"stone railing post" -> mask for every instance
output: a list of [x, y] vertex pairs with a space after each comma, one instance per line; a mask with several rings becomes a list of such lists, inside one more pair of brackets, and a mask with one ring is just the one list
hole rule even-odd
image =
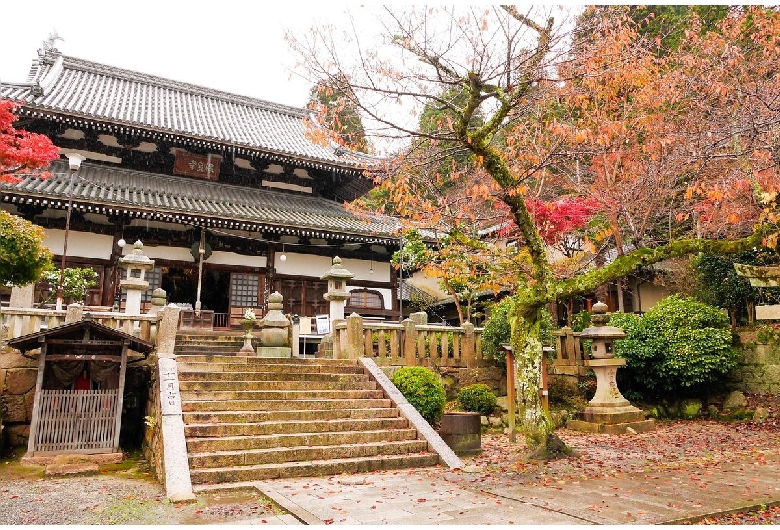
[[418, 364], [416, 352], [417, 350], [417, 334], [416, 323], [408, 318], [401, 323], [404, 327], [403, 346], [403, 354], [406, 366], [415, 366]]
[[356, 359], [365, 356], [364, 347], [363, 321], [360, 315], [354, 313], [346, 318], [346, 345], [342, 345], [345, 358]]
[[177, 331], [178, 327], [180, 308], [172, 304], [170, 304], [161, 311], [162, 317], [157, 334], [157, 349], [158, 357], [173, 357]]
[[80, 322], [83, 318], [84, 314], [84, 309], [82, 305], [76, 303], [72, 303], [67, 306], [67, 310], [65, 318], [65, 324], [76, 322]]
[[474, 326], [471, 322], [466, 322], [461, 325], [464, 331], [462, 341], [461, 355], [465, 362], [467, 368], [472, 368], [477, 366], [475, 336]]

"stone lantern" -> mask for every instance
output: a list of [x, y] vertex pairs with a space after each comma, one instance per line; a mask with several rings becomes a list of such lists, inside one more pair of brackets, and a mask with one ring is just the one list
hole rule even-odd
[[154, 261], [147, 256], [143, 254], [143, 244], [139, 239], [134, 245], [132, 253], [120, 258], [118, 262], [119, 267], [126, 270], [126, 277], [120, 280], [120, 285], [127, 293], [125, 313], [129, 315], [141, 315], [141, 300], [143, 292], [149, 288], [149, 283], [145, 278], [146, 271], [151, 270], [154, 266]]
[[630, 427], [635, 433], [654, 429], [654, 420], [645, 420], [643, 411], [633, 406], [619, 391], [616, 380], [617, 369], [626, 363], [625, 359], [615, 358], [614, 340], [626, 337], [622, 329], [607, 325], [610, 319], [606, 304], [598, 301], [592, 308], [591, 326], [581, 332], [580, 340], [592, 339], [591, 354], [593, 358], [585, 361], [585, 365], [591, 368], [595, 373], [597, 385], [595, 395], [589, 402], [584, 411], [579, 413], [577, 418], [568, 422], [567, 427], [580, 431], [619, 434], [626, 433]]
[[331, 330], [333, 321], [345, 319], [344, 310], [346, 302], [350, 297], [350, 293], [346, 289], [346, 281], [354, 277], [354, 274], [344, 268], [340, 258], [337, 256], [333, 258], [332, 268], [320, 278], [328, 281], [328, 288], [323, 297], [330, 302], [330, 314]]

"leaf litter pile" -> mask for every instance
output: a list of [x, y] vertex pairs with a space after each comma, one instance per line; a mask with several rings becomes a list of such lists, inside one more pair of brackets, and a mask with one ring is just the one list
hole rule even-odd
[[[444, 473], [448, 480], [459, 483], [463, 486], [488, 491], [495, 487], [523, 484], [564, 489], [566, 484], [578, 484], [582, 479], [616, 477], [630, 473], [661, 472], [665, 470], [690, 470], [693, 475], [723, 463], [750, 458], [758, 462], [765, 460], [769, 453], [776, 455], [780, 450], [780, 395], [747, 395], [750, 407], [761, 406], [769, 409], [769, 417], [765, 422], [693, 420], [659, 421], [652, 432], [632, 435], [613, 435], [582, 433], [563, 428], [556, 430], [556, 434], [577, 454], [544, 462], [525, 459], [526, 447], [522, 434], [518, 433], [516, 443], [511, 443], [506, 434], [482, 434], [482, 451], [479, 455], [463, 458], [464, 464], [480, 469], [480, 473]], [[733, 514], [705, 519], [700, 524], [780, 524], [780, 509], [770, 506], [755, 512]]]

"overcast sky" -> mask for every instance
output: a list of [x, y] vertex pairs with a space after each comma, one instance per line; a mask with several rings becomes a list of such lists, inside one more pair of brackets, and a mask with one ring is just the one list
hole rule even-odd
[[[241, 0], [184, 1], [174, 0], [132, 0], [128, 2], [73, 0], [33, 0], [5, 10], [3, 28], [0, 32], [0, 82], [24, 82], [37, 50], [53, 30], [65, 40], [57, 42], [57, 48], [66, 55], [294, 106], [301, 107], [307, 103], [310, 83], [294, 73], [295, 61], [284, 38], [285, 28], [297, 32], [306, 31], [313, 23], [336, 19], [350, 4], [323, 2], [318, 3], [268, 2]], [[361, 9], [356, 3], [350, 9]]]

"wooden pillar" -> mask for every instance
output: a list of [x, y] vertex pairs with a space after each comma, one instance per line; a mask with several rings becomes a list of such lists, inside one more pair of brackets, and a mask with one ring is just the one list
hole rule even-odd
[[515, 363], [512, 349], [508, 346], [504, 346], [506, 363], [507, 383], [508, 418], [509, 442], [516, 442], [515, 421], [516, 412], [515, 409], [516, 405], [515, 388]]
[[123, 400], [125, 384], [125, 380], [127, 361], [127, 353], [129, 344], [129, 340], [124, 340], [123, 343], [121, 355], [119, 379], [118, 394], [116, 403], [115, 418], [115, 433], [112, 445], [112, 451], [116, 453], [119, 451], [119, 443], [121, 427], [121, 421], [123, 406]]
[[40, 406], [42, 385], [44, 377], [47, 346], [44, 337], [40, 337], [41, 347], [38, 366], [38, 370], [31, 423], [28, 441], [28, 455], [32, 456], [35, 449], [40, 416]]

